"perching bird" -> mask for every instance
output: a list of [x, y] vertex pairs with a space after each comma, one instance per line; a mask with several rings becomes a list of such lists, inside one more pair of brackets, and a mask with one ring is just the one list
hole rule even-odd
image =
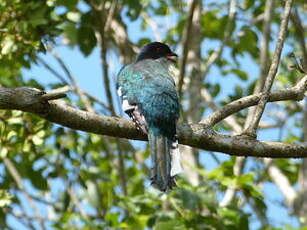
[[159, 42], [152, 42], [142, 48], [134, 63], [124, 66], [117, 75], [117, 91], [122, 101], [122, 107], [125, 113], [129, 115], [135, 123], [137, 128], [147, 134], [151, 150], [153, 165], [152, 184], [162, 191], [167, 191], [176, 185], [175, 180], [175, 176], [183, 171], [180, 162], [180, 155], [176, 133], [176, 123], [179, 117], [179, 104], [176, 90], [175, 83], [169, 70], [170, 65], [176, 62], [177, 54], [173, 53], [167, 45]]

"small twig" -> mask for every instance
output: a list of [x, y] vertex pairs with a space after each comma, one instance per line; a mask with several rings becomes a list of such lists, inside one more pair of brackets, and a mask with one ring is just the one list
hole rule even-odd
[[162, 40], [161, 37], [160, 30], [157, 22], [154, 20], [148, 15], [147, 15], [144, 11], [141, 15], [146, 23], [150, 26], [152, 30], [155, 37], [156, 41], [160, 41]]
[[274, 0], [267, 0], [266, 2], [264, 16], [264, 20], [263, 27], [262, 32], [263, 30], [263, 35], [260, 46], [260, 77], [255, 88], [254, 93], [258, 93], [262, 91], [267, 75], [267, 73], [269, 65], [269, 47], [271, 31], [271, 24], [274, 7]]
[[38, 55], [38, 61], [48, 70], [62, 82], [63, 84], [68, 85], [69, 85], [68, 81], [60, 74], [52, 67], [47, 63], [40, 57]]
[[299, 44], [300, 45], [300, 49], [302, 53], [303, 58], [302, 65], [303, 72], [306, 73], [307, 71], [307, 50], [305, 42], [305, 30], [302, 24], [302, 22], [297, 10], [297, 8], [294, 8], [292, 13], [290, 14], [290, 18], [295, 28], [295, 31], [297, 35]]
[[[3, 210], [7, 212], [6, 213], [11, 215], [16, 218], [17, 221], [19, 221], [19, 223], [32, 230], [37, 230], [34, 226], [29, 216], [29, 218], [20, 218], [19, 216], [15, 215], [15, 213], [11, 210], [7, 210], [9, 211]], [[14, 227], [14, 229], [8, 226], [5, 227], [9, 227], [10, 230], [16, 230]], [[23, 207], [22, 206], [22, 211], [25, 211]]]
[[[33, 221], [37, 221], [37, 217], [30, 216], [25, 214], [26, 213], [11, 212], [10, 212], [12, 215], [18, 219], [22, 218], [29, 219]], [[43, 221], [53, 221], [51, 220], [53, 219], [49, 218], [40, 217], [40, 220]]]
[[[234, 101], [226, 105], [220, 109], [216, 111], [201, 121], [200, 123], [210, 127], [221, 121], [232, 114], [237, 112], [241, 110], [257, 104], [261, 97], [263, 93], [260, 93], [248, 96], [247, 96]], [[273, 101], [296, 100], [302, 100], [307, 89], [307, 74], [293, 87], [286, 89], [282, 90], [272, 91], [269, 95], [268, 101], [273, 102]]]
[[125, 163], [124, 154], [121, 147], [120, 141], [118, 138], [116, 141], [118, 153], [119, 170], [119, 174], [121, 185], [123, 192], [124, 195], [127, 196], [127, 182], [125, 170]]
[[203, 71], [202, 71], [204, 76], [208, 76], [207, 75], [211, 67], [221, 56], [225, 47], [229, 41], [231, 37], [232, 27], [235, 20], [235, 18], [237, 10], [237, 1], [235, 0], [231, 0], [229, 1], [228, 14], [228, 18], [227, 22], [223, 36], [223, 40], [222, 40], [220, 45], [209, 57], [205, 64]]
[[292, 0], [286, 0], [284, 11], [284, 15], [282, 20], [278, 37], [278, 39], [275, 50], [272, 63], [270, 67], [268, 75], [266, 79], [263, 91], [263, 93], [255, 111], [255, 115], [247, 129], [242, 133], [246, 135], [247, 135], [251, 137], [256, 137], [256, 131], [263, 113], [265, 108], [265, 106], [269, 98], [269, 93], [271, 89], [274, 79], [276, 75], [280, 60], [280, 58], [284, 42], [285, 41], [288, 22], [291, 9]]
[[49, 90], [47, 93], [60, 93], [58, 94], [62, 93], [64, 94], [70, 92], [74, 91], [75, 90], [71, 87], [67, 85], [62, 87]]
[[213, 159], [217, 165], [219, 165], [223, 162], [217, 157], [219, 156], [215, 155], [217, 154], [211, 151], [208, 151], [209, 154]]
[[111, 25], [111, 21], [113, 20], [114, 15], [115, 15], [118, 2], [118, 0], [113, 0], [112, 3], [111, 7], [108, 14], [104, 27], [104, 32], [110, 31], [109, 30]]
[[179, 65], [179, 73], [178, 90], [179, 100], [181, 100], [184, 81], [185, 72], [185, 68], [187, 60], [189, 45], [189, 43], [191, 35], [192, 23], [193, 19], [194, 11], [199, 0], [193, 0], [190, 5], [189, 12], [185, 28], [183, 32], [182, 39], [183, 46], [182, 51], [182, 53]]
[[302, 60], [300, 64], [296, 57], [294, 53], [291, 53], [290, 56], [292, 58], [294, 65], [290, 66], [291, 69], [295, 69], [299, 71], [299, 72], [303, 74], [307, 74], [307, 70], [305, 71], [303, 66], [304, 64]]
[[100, 58], [102, 70], [104, 84], [110, 110], [112, 115], [115, 115], [115, 111], [114, 107], [113, 98], [111, 90], [110, 80], [108, 68], [107, 55], [107, 51], [106, 36], [105, 36], [107, 31], [109, 31], [110, 26], [116, 11], [117, 4], [117, 0], [112, 3], [111, 7], [107, 16], [107, 18], [105, 18], [105, 10], [101, 10], [96, 12], [98, 14], [100, 22], [98, 28], [96, 28], [97, 39], [99, 44], [100, 44]]
[[87, 92], [81, 90], [82, 93], [84, 94], [89, 98], [94, 101], [98, 104], [103, 107], [104, 110], [110, 111], [110, 108], [103, 102], [98, 98], [94, 96]]
[[[75, 92], [77, 91], [76, 88], [68, 86], [70, 85], [68, 81], [61, 75], [52, 67], [42, 59], [40, 58], [39, 60], [47, 69], [49, 71], [64, 84], [67, 84], [60, 91], [64, 93], [65, 92], [73, 91]], [[99, 99], [96, 97], [87, 92], [86, 92], [79, 88], [79, 92], [80, 92], [85, 95], [89, 98], [97, 103], [102, 106], [104, 110], [108, 111], [110, 110], [108, 106]], [[60, 88], [58, 89], [54, 89], [51, 91], [57, 90], [61, 89]]]
[[[235, 117], [236, 116], [231, 115], [228, 117], [226, 117], [224, 121], [238, 134], [242, 132], [242, 128], [237, 121]], [[217, 105], [213, 102], [213, 99], [209, 93], [206, 89], [203, 89], [202, 91], [202, 95], [205, 100], [205, 101], [213, 111], [218, 111], [219, 109]]]
[[288, 179], [280, 170], [274, 163], [273, 159], [264, 158], [263, 161], [266, 166], [272, 181], [274, 182], [283, 194], [286, 199], [287, 204], [290, 208], [292, 206], [294, 201], [297, 196], [297, 192], [295, 190], [291, 185]]
[[[234, 186], [229, 186], [229, 188], [227, 189], [223, 198], [219, 204], [219, 206], [223, 207], [227, 206], [231, 203], [235, 196], [237, 188]], [[241, 175], [246, 161], [246, 158], [244, 157], [237, 157], [236, 160], [233, 171], [234, 172], [234, 176], [239, 177], [237, 176]]]
[[102, 42], [101, 53], [101, 62], [103, 70], [103, 78], [106, 92], [107, 100], [108, 98], [108, 103], [111, 113], [114, 117], [115, 113], [116, 115], [115, 111], [114, 106], [112, 93], [110, 87], [111, 87], [110, 82], [108, 70], [107, 57], [106, 58], [107, 49], [105, 43], [106, 42]]
[[43, 95], [42, 94], [42, 98], [48, 101], [53, 100], [54, 100], [66, 97], [66, 94], [62, 93], [50, 92], [48, 93], [47, 93]]
[[267, 129], [278, 128], [284, 125], [285, 124], [285, 120], [279, 120], [275, 123], [260, 123], [259, 125], [259, 129]]
[[50, 51], [51, 53], [55, 58], [61, 67], [64, 71], [69, 80], [70, 80], [71, 84], [74, 88], [76, 93], [77, 93], [84, 104], [87, 111], [94, 112], [95, 112], [94, 108], [93, 107], [90, 103], [88, 99], [84, 94], [80, 87], [79, 87], [78, 83], [76, 79], [70, 71], [67, 66], [59, 55], [54, 50], [50, 48]]
[[70, 196], [72, 201], [76, 206], [79, 210], [81, 215], [84, 219], [88, 219], [88, 216], [86, 212], [82, 206], [80, 202], [75, 194], [75, 193], [72, 188], [68, 183], [67, 185], [67, 191], [69, 195]]

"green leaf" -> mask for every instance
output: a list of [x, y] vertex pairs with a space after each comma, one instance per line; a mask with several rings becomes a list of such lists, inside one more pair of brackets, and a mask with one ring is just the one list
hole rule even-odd
[[242, 30], [239, 32], [237, 48], [238, 48], [239, 52], [249, 52], [253, 57], [257, 57], [259, 53], [259, 49], [257, 45], [258, 39], [258, 37], [256, 33], [248, 26], [244, 26], [240, 29]]
[[219, 10], [211, 10], [213, 11], [208, 11], [203, 14], [201, 18], [201, 23], [203, 32], [205, 37], [218, 39], [222, 39], [224, 35], [222, 31], [224, 31], [225, 27], [227, 23], [227, 16], [221, 17], [218, 16]]
[[28, 168], [28, 175], [30, 180], [34, 187], [40, 190], [41, 190], [45, 191], [49, 189], [49, 187], [47, 181], [42, 175], [42, 170], [38, 170], [36, 171], [31, 168]]
[[35, 9], [31, 15], [30, 16], [28, 21], [30, 25], [31, 24], [34, 28], [35, 27], [39, 25], [47, 24], [48, 22], [46, 18], [46, 15], [47, 11], [46, 13], [47, 8], [43, 7], [38, 7], [40, 8]]
[[140, 13], [142, 9], [141, 1], [129, 0], [124, 0], [125, 4], [127, 4], [129, 9], [126, 13], [126, 17], [127, 15], [130, 19], [130, 20], [134, 21], [134, 20], [138, 19]]
[[61, 5], [67, 7], [68, 10], [74, 10], [77, 6], [78, 0], [68, 0], [70, 1], [64, 0], [56, 0], [56, 5]]
[[198, 195], [192, 191], [191, 191], [184, 189], [180, 189], [179, 193], [182, 201], [183, 208], [186, 209], [192, 210], [192, 211], [197, 209], [199, 205], [200, 201], [200, 199]]
[[153, 229], [156, 230], [184, 230], [185, 228], [184, 224], [181, 222], [177, 220], [170, 220], [166, 221], [160, 221], [156, 223]]
[[242, 80], [246, 81], [248, 78], [248, 77], [247, 73], [239, 69], [231, 69], [230, 72], [235, 74], [236, 75]]
[[92, 52], [95, 47], [97, 43], [96, 37], [94, 32], [92, 28], [85, 26], [83, 26], [79, 28], [77, 32], [78, 36], [78, 41], [79, 47], [82, 53], [86, 56], [87, 56]]

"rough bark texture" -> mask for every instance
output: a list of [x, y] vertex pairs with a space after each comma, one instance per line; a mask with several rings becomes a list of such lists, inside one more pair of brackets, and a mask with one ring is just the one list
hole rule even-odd
[[[4, 109], [19, 110], [36, 114], [50, 121], [73, 129], [116, 137], [138, 140], [146, 140], [146, 136], [137, 130], [132, 122], [127, 120], [116, 117], [111, 117], [99, 115], [89, 112], [82, 111], [71, 107], [60, 102], [46, 101], [52, 99], [57, 98], [57, 94], [51, 98], [46, 94], [35, 89], [25, 88], [6, 88], [0, 87], [0, 109]], [[220, 152], [232, 155], [241, 156], [267, 157], [278, 158], [284, 158], [307, 157], [307, 143], [294, 143], [268, 142], [256, 140], [242, 136], [234, 136], [218, 134], [203, 124], [178, 124], [178, 130], [179, 142], [183, 144], [201, 149]]]

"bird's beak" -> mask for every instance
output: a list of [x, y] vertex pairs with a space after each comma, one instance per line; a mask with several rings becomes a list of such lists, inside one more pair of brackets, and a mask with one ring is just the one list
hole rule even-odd
[[177, 61], [178, 55], [176, 53], [170, 52], [172, 53], [167, 54], [166, 58], [170, 61], [174, 63], [178, 62]]

